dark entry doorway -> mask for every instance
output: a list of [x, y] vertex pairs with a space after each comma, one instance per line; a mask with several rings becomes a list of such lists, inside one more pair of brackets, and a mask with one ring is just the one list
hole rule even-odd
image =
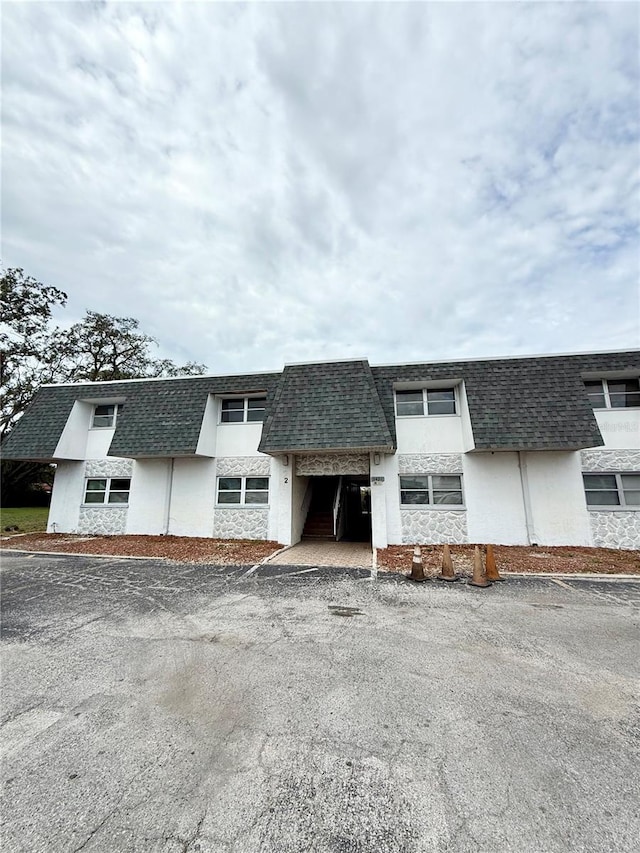
[[306, 539], [325, 539], [364, 542], [371, 541], [371, 502], [369, 476], [344, 475], [342, 476], [317, 476], [311, 478], [311, 499], [302, 536]]
[[345, 517], [343, 534], [341, 538], [348, 541], [371, 541], [371, 499], [369, 477], [365, 476], [343, 477], [343, 500]]

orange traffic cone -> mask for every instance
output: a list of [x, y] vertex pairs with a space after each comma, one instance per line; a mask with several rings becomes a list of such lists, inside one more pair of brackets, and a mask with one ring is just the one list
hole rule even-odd
[[420, 547], [415, 545], [414, 551], [411, 575], [407, 578], [415, 582], [423, 582], [428, 580], [424, 573]]
[[495, 560], [493, 545], [486, 545], [486, 579], [491, 582], [495, 582], [496, 581], [501, 582], [505, 581], [505, 578], [501, 577], [498, 571]]
[[439, 580], [450, 582], [458, 581], [459, 579], [455, 574], [450, 552], [449, 544], [445, 544], [443, 547], [443, 553], [441, 574], [436, 578]]
[[473, 577], [467, 584], [477, 587], [487, 587], [492, 585], [490, 581], [488, 581], [484, 573], [480, 552], [478, 546], [475, 546], [474, 555], [474, 560]]

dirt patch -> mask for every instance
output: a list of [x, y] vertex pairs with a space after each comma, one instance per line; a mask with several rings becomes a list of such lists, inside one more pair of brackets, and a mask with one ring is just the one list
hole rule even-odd
[[[574, 573], [589, 572], [608, 574], [640, 574], [640, 551], [579, 547], [547, 547], [495, 546], [494, 550], [498, 571], [524, 572]], [[413, 546], [390, 546], [377, 552], [378, 566], [381, 570], [402, 573], [410, 573], [413, 555]], [[474, 545], [457, 545], [450, 548], [455, 571], [462, 576], [472, 576]], [[442, 547], [433, 545], [420, 546], [425, 574], [431, 576], [439, 574], [442, 562]]]
[[17, 548], [22, 550], [60, 552], [83, 554], [129, 556], [172, 559], [183, 562], [203, 562], [217, 564], [254, 565], [283, 546], [273, 541], [239, 540], [224, 540], [194, 537], [129, 535], [119, 536], [94, 536], [62, 534], [39, 534], [35, 533], [14, 537], [4, 537], [0, 543], [0, 548]]

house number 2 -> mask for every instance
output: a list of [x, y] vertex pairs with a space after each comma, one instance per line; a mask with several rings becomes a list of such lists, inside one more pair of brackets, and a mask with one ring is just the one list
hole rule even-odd
[[287, 477], [284, 478], [284, 483], [287, 484], [288, 484], [289, 480], [289, 478]]

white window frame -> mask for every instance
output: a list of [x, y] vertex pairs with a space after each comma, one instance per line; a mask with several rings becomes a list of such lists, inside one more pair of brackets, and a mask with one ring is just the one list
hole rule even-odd
[[[627, 381], [638, 380], [640, 377], [633, 376], [629, 377], [624, 377], [616, 379], [608, 379], [604, 378], [600, 379], [584, 379], [587, 395], [592, 406], [595, 411], [613, 410], [614, 411], [624, 411], [628, 409], [638, 409], [640, 406], [613, 406], [611, 403], [611, 393], [618, 394], [622, 392], [610, 392], [609, 387], [609, 382], [613, 383]], [[596, 382], [600, 383], [605, 403], [605, 405], [595, 407], [591, 401], [591, 395], [586, 385], [587, 382]], [[628, 392], [630, 394], [639, 392]]]
[[[397, 418], [408, 418], [427, 417], [431, 418], [448, 417], [458, 417], [460, 413], [460, 409], [458, 384], [452, 384], [439, 387], [427, 386], [420, 388], [398, 388], [394, 389], [394, 402], [395, 414]], [[428, 408], [429, 404], [428, 396], [429, 392], [437, 392], [440, 391], [453, 391], [454, 413], [430, 413]], [[398, 412], [398, 394], [407, 393], [417, 393], [422, 391], [422, 406], [423, 410], [421, 414], [402, 414]]]
[[[83, 506], [90, 507], [121, 507], [128, 506], [131, 488], [131, 477], [85, 477], [83, 500]], [[86, 497], [89, 490], [88, 485], [92, 481], [106, 481], [104, 493], [104, 500], [100, 502], [87, 502]], [[127, 493], [127, 500], [124, 502], [109, 502], [110, 492]], [[112, 481], [122, 481], [127, 479], [129, 483], [129, 489], [111, 488]], [[102, 493], [102, 490], [92, 490], [92, 494], [97, 494]]]
[[[459, 473], [439, 472], [421, 473], [405, 473], [398, 476], [399, 495], [400, 509], [421, 510], [425, 509], [436, 510], [452, 510], [457, 511], [466, 509], [465, 497], [463, 481], [463, 475]], [[434, 490], [433, 487], [433, 477], [458, 477], [460, 488], [451, 491], [460, 491], [462, 503], [458, 504], [453, 504], [435, 503], [433, 499]], [[406, 504], [402, 502], [402, 491], [427, 491], [429, 496], [429, 502], [420, 504]], [[428, 480], [427, 485], [427, 489], [407, 489], [402, 487], [402, 477], [426, 477]], [[435, 491], [442, 491], [440, 488]]]
[[[583, 474], [583, 485], [585, 493], [585, 500], [588, 511], [640, 511], [640, 505], [634, 504], [627, 504], [624, 488], [622, 482], [622, 477], [631, 475], [640, 477], [640, 472], [636, 471], [585, 471]], [[614, 491], [611, 489], [587, 489], [584, 477], [591, 476], [615, 476], [617, 496], [620, 503], [616, 504], [589, 504], [586, 500], [586, 495], [588, 491]]]
[[[91, 425], [90, 429], [111, 429], [115, 428], [117, 420], [119, 408], [119, 404], [115, 403], [100, 403], [93, 406]], [[95, 424], [96, 417], [109, 417], [109, 415], [97, 415], [97, 410], [100, 408], [113, 408], [113, 413], [111, 417], [111, 423], [100, 425]]]
[[[258, 395], [236, 396], [231, 395], [221, 398], [219, 412], [219, 423], [226, 425], [237, 425], [241, 423], [250, 423], [252, 424], [264, 422], [264, 414], [266, 411], [266, 394], [264, 395]], [[243, 408], [235, 411], [242, 411], [243, 416], [242, 420], [232, 421], [227, 421], [223, 420], [223, 404], [228, 401], [243, 401]], [[258, 407], [251, 411], [263, 411], [263, 418], [260, 420], [248, 420], [249, 405], [249, 401], [255, 401], [257, 400], [264, 400], [264, 407]]]
[[[218, 476], [216, 480], [216, 507], [227, 508], [247, 507], [254, 508], [265, 508], [269, 506], [270, 481], [269, 475], [256, 474], [252, 475], [237, 475], [232, 474], [226, 475]], [[220, 480], [237, 479], [241, 480], [241, 486], [239, 490], [228, 490], [235, 492], [240, 491], [240, 503], [221, 503], [219, 499], [220, 491]], [[254, 492], [266, 492], [267, 500], [265, 503], [253, 502], [246, 503], [246, 495], [247, 491]], [[247, 489], [246, 484], [248, 479], [263, 479], [267, 481], [267, 489]]]

